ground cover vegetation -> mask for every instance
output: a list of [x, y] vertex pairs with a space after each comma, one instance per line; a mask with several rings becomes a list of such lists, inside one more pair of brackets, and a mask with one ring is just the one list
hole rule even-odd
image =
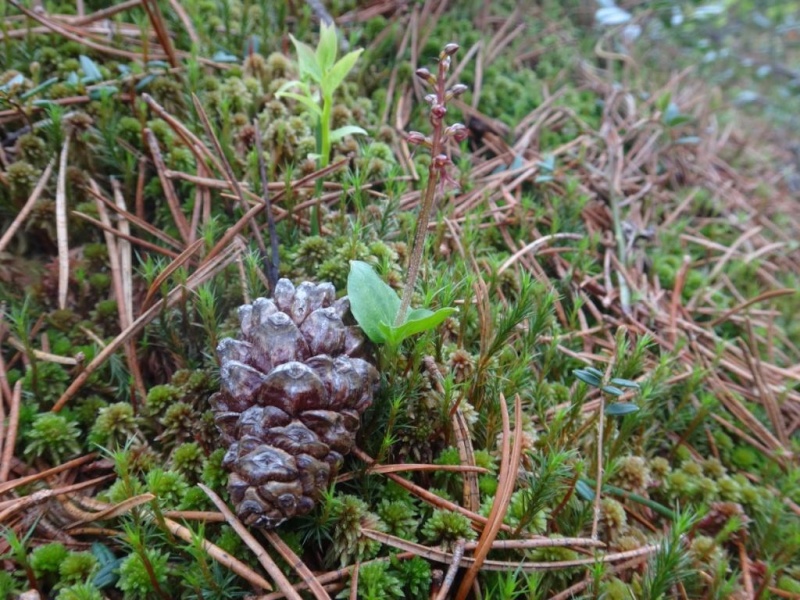
[[[131, 0], [119, 3], [8, 0], [3, 6], [0, 64], [0, 598], [102, 599], [453, 598], [800, 598], [800, 377], [798, 153], [789, 140], [798, 78], [784, 61], [798, 52], [797, 3], [606, 3], [605, 13], [589, 2], [270, 2], [263, 0]], [[260, 361], [254, 332], [271, 318], [305, 337], [260, 338], [261, 376], [271, 377], [291, 351], [295, 372], [359, 371], [355, 396], [316, 389], [294, 393], [284, 377], [271, 397], [284, 411], [307, 410], [294, 422], [296, 453], [272, 453], [274, 468], [245, 493], [240, 485], [256, 468], [247, 461], [246, 430], [276, 446], [282, 415], [262, 408], [230, 361]], [[297, 471], [279, 469], [315, 452]], [[311, 306], [329, 320], [311, 322]]]

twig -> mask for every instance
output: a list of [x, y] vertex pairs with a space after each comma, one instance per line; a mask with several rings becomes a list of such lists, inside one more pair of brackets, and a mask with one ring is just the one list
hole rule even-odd
[[[201, 542], [203, 549], [215, 560], [235, 573], [239, 575], [256, 587], [269, 591], [272, 590], [272, 585], [247, 565], [229, 554], [224, 550], [204, 538]], [[162, 520], [172, 534], [182, 539], [189, 544], [193, 543], [195, 535], [191, 530], [175, 522], [168, 518]]]
[[273, 546], [281, 555], [284, 559], [301, 577], [318, 600], [330, 600], [330, 597], [314, 574], [302, 560], [299, 556], [297, 556], [287, 544], [282, 540], [278, 534], [273, 531], [265, 530], [264, 535]]
[[270, 239], [271, 258], [266, 269], [266, 274], [270, 284], [270, 291], [273, 292], [277, 283], [279, 272], [279, 251], [278, 240], [274, 216], [272, 211], [267, 174], [258, 119], [254, 119], [253, 123], [255, 132], [256, 148], [258, 155], [259, 170], [260, 174], [263, 199], [267, 216], [268, 231]]
[[450, 564], [447, 571], [441, 587], [436, 597], [436, 600], [446, 600], [447, 595], [453, 584], [456, 576], [458, 572], [461, 560], [463, 558], [465, 549], [465, 540], [459, 539], [456, 543], [453, 552], [453, 560]]
[[69, 254], [67, 224], [67, 209], [66, 186], [67, 164], [69, 149], [70, 135], [66, 135], [60, 155], [55, 204], [55, 213], [58, 253], [59, 276], [58, 281], [58, 303], [61, 310], [65, 310], [67, 297], [69, 278]]
[[8, 244], [11, 240], [16, 232], [31, 212], [45, 187], [48, 181], [55, 163], [55, 159], [51, 159], [28, 199], [9, 227], [0, 239], [0, 252], [3, 252]]
[[250, 533], [216, 493], [203, 484], [197, 484], [201, 488], [225, 517], [227, 522], [236, 532], [242, 540], [254, 553], [256, 557], [281, 590], [292, 600], [302, 600], [302, 598], [294, 588], [277, 565], [265, 550]]
[[[11, 462], [14, 452], [18, 428], [21, 399], [22, 380], [16, 382], [10, 402], [10, 409], [6, 435], [4, 441], [2, 459], [0, 463], [0, 484], [7, 481], [10, 470]], [[0, 493], [4, 490], [0, 485]]]
[[[223, 169], [223, 173], [228, 181], [229, 185], [236, 195], [238, 199], [240, 207], [243, 213], [247, 212], [247, 204], [243, 194], [242, 189], [216, 135], [205, 111], [198, 97], [195, 94], [191, 94], [195, 109], [202, 123], [206, 133], [213, 145]], [[253, 219], [248, 222], [254, 238], [261, 252], [262, 256], [267, 256], [266, 248], [257, 225]]]
[[193, 45], [197, 46], [200, 44], [200, 40], [189, 16], [179, 0], [169, 0], [170, 7], [177, 15], [184, 27]]
[[180, 202], [175, 191], [171, 181], [165, 174], [166, 169], [156, 137], [149, 128], [145, 128], [144, 133], [145, 138], [150, 149], [150, 153], [154, 164], [171, 214], [184, 244], [188, 244], [189, 236], [189, 225], [182, 211]]
[[513, 451], [510, 444], [511, 432], [509, 421], [508, 409], [505, 397], [501, 393], [500, 398], [501, 415], [503, 423], [503, 435], [501, 461], [499, 476], [498, 489], [489, 516], [487, 525], [481, 534], [474, 556], [474, 561], [465, 574], [458, 589], [455, 600], [465, 600], [487, 556], [503, 522], [516, 482], [522, 450], [522, 416], [521, 399], [519, 395], [515, 395], [515, 426]]
[[168, 61], [173, 68], [177, 68], [181, 65], [178, 59], [162, 14], [158, 5], [154, 0], [141, 0], [141, 3], [148, 15], [150, 21], [155, 31], [160, 44], [167, 56]]
[[[518, 562], [510, 561], [488, 560], [484, 561], [482, 569], [488, 571], [518, 571], [529, 573], [540, 571], [557, 570], [568, 568], [590, 566], [599, 562], [608, 563], [628, 559], [653, 553], [658, 549], [659, 545], [653, 544], [635, 550], [603, 554], [588, 558], [547, 562], [533, 562], [522, 559]], [[439, 548], [432, 548], [388, 534], [362, 527], [362, 535], [384, 544], [439, 563], [451, 564], [454, 558], [453, 554]], [[461, 567], [468, 567], [475, 563], [473, 558], [464, 556], [459, 561]]]
[[236, 256], [233, 250], [228, 251], [213, 259], [207, 258], [201, 267], [189, 277], [183, 287], [172, 290], [165, 299], [164, 304], [152, 307], [142, 314], [103, 349], [97, 355], [73, 381], [52, 408], [53, 413], [60, 411], [73, 396], [86, 382], [92, 374], [98, 368], [130, 337], [137, 334], [153, 319], [157, 316], [164, 307], [170, 307], [184, 297], [184, 288], [190, 290], [196, 288], [232, 262]]

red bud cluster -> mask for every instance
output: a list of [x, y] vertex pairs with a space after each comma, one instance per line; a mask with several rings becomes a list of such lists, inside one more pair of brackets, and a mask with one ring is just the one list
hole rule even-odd
[[441, 183], [455, 183], [447, 172], [447, 168], [453, 164], [446, 152], [446, 146], [448, 139], [459, 143], [465, 140], [469, 134], [467, 129], [462, 123], [456, 123], [445, 127], [444, 120], [447, 113], [446, 103], [468, 91], [467, 86], [459, 83], [448, 89], [444, 87], [451, 64], [451, 58], [459, 49], [459, 45], [454, 43], [448, 43], [440, 53], [437, 74], [432, 74], [427, 68], [421, 67], [414, 72], [417, 77], [433, 88], [433, 92], [426, 95], [424, 99], [430, 106], [430, 119], [433, 129], [433, 136], [426, 136], [422, 133], [413, 131], [407, 134], [406, 140], [410, 144], [427, 148], [432, 152], [433, 157], [430, 168], [432, 179], [437, 180]]
[[452, 58], [459, 48], [458, 44], [451, 43], [446, 45], [440, 53], [437, 74], [433, 75], [427, 68], [418, 68], [414, 74], [432, 88], [432, 93], [425, 95], [425, 101], [430, 107], [430, 120], [432, 127], [432, 136], [426, 136], [419, 132], [412, 131], [407, 134], [406, 140], [409, 144], [426, 147], [431, 153], [432, 159], [430, 165], [427, 186], [422, 196], [417, 226], [409, 262], [408, 274], [400, 306], [397, 313], [396, 326], [403, 323], [413, 295], [422, 260], [431, 212], [435, 203], [437, 184], [441, 192], [446, 184], [454, 187], [458, 185], [449, 174], [447, 169], [453, 164], [447, 152], [447, 140], [462, 142], [468, 135], [468, 129], [461, 123], [445, 126], [444, 119], [447, 113], [446, 103], [464, 93], [468, 89], [465, 85], [457, 84], [447, 89], [446, 84]]

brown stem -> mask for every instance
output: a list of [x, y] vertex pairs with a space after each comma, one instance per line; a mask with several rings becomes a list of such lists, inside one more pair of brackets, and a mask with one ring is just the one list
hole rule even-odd
[[[431, 163], [429, 169], [429, 176], [418, 219], [414, 242], [410, 258], [408, 275], [394, 325], [399, 326], [404, 322], [414, 291], [422, 260], [426, 235], [435, 198], [435, 190], [439, 179], [442, 175], [436, 167], [436, 158], [441, 154], [443, 147], [443, 116], [437, 118], [432, 114], [433, 133], [431, 147]], [[441, 55], [436, 83], [436, 105], [444, 107], [446, 96], [446, 72], [450, 60]]]

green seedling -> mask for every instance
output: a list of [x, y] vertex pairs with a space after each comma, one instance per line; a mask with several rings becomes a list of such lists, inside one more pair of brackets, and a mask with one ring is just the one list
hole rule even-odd
[[427, 309], [417, 308], [408, 312], [398, 324], [397, 318], [401, 303], [400, 299], [393, 289], [382, 280], [368, 264], [360, 261], [351, 261], [351, 268], [348, 278], [347, 289], [353, 316], [369, 338], [376, 343], [397, 347], [405, 339], [413, 335], [435, 328], [457, 310], [453, 308], [443, 308], [434, 312]]
[[[613, 378], [605, 385], [603, 381], [604, 374], [599, 370], [593, 367], [586, 368], [573, 371], [574, 376], [581, 381], [592, 387], [598, 388], [603, 392], [613, 397], [618, 398], [624, 394], [624, 389], [631, 389], [640, 390], [640, 386], [637, 382], [622, 378]], [[635, 404], [626, 402], [615, 402], [605, 407], [605, 414], [609, 416], [622, 416], [638, 411], [639, 407]]]
[[[348, 135], [366, 135], [366, 131], [357, 126], [347, 125], [331, 131], [331, 117], [334, 93], [354, 66], [363, 49], [353, 50], [336, 62], [337, 50], [337, 38], [335, 26], [322, 24], [320, 38], [316, 50], [290, 35], [297, 51], [300, 80], [285, 82], [277, 92], [278, 96], [291, 98], [299, 102], [319, 118], [319, 144], [320, 153], [318, 157], [321, 169], [327, 166], [330, 160], [331, 144]], [[299, 92], [289, 91], [297, 88]]]

